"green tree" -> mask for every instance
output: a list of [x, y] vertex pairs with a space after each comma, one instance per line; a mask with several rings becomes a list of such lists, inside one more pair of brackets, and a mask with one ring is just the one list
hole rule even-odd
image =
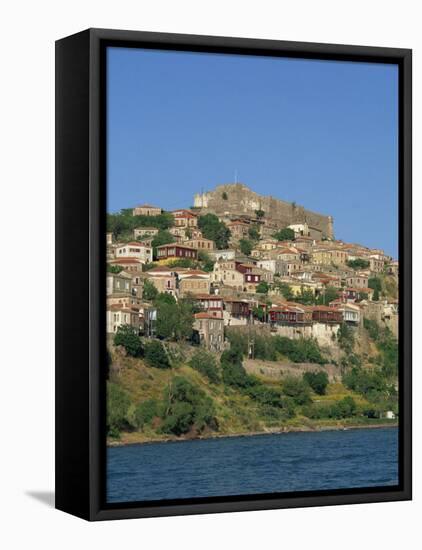
[[376, 290], [380, 293], [382, 290], [382, 282], [380, 278], [378, 277], [372, 277], [368, 279], [368, 287], [374, 290], [375, 291]]
[[375, 288], [373, 294], [373, 301], [379, 301], [379, 299], [380, 297], [378, 288]]
[[133, 230], [138, 227], [155, 227], [161, 230], [166, 230], [173, 226], [174, 222], [173, 216], [169, 213], [163, 213], [157, 216], [132, 216], [132, 209], [122, 209], [119, 213], [107, 214], [107, 231], [112, 232], [116, 240], [124, 240], [124, 238], [133, 238]]
[[117, 274], [124, 270], [123, 266], [117, 265], [113, 265], [107, 264], [107, 272], [115, 274]]
[[144, 279], [143, 291], [142, 296], [144, 300], [151, 301], [152, 301], [156, 298], [158, 294], [158, 290], [155, 286], [153, 282], [148, 279]]
[[254, 225], [253, 224], [250, 228], [249, 226], [248, 232], [249, 238], [253, 241], [259, 241], [260, 237], [260, 233], [258, 228]]
[[193, 330], [194, 314], [196, 312], [194, 301], [188, 297], [182, 298], [177, 303], [172, 295], [162, 293], [157, 296], [155, 303], [157, 310], [156, 333], [158, 337], [166, 339], [185, 340], [191, 338]]
[[131, 404], [128, 393], [119, 385], [111, 382], [107, 382], [107, 433], [112, 437], [119, 437], [121, 430], [127, 427], [127, 416], [130, 404]]
[[214, 267], [215, 261], [211, 259], [211, 258], [208, 253], [202, 250], [198, 250], [198, 259], [201, 263], [202, 265], [202, 269], [207, 272], [212, 272]]
[[142, 355], [142, 344], [140, 339], [135, 328], [129, 325], [122, 325], [118, 327], [118, 328], [116, 333], [114, 337], [114, 346], [123, 346], [129, 356], [138, 357]]
[[307, 372], [303, 374], [303, 378], [305, 382], [309, 385], [314, 392], [319, 395], [325, 395], [327, 386], [329, 381], [327, 373], [324, 371], [316, 371], [314, 372]]
[[212, 400], [197, 386], [193, 384], [183, 377], [177, 376], [169, 383], [164, 392], [163, 419], [163, 423], [161, 428], [164, 433], [172, 433], [179, 436], [186, 433], [194, 427], [200, 434], [207, 426], [218, 430], [218, 424], [215, 415], [215, 410]]
[[267, 294], [269, 290], [269, 285], [266, 281], [262, 281], [257, 285], [256, 290], [257, 293]]
[[153, 419], [161, 415], [161, 405], [159, 401], [155, 399], [149, 399], [145, 401], [140, 403], [136, 406], [134, 415], [135, 417], [135, 423], [137, 428], [143, 428], [145, 425], [150, 424]]
[[256, 217], [259, 219], [262, 219], [265, 215], [265, 211], [261, 209], [257, 209], [259, 210], [255, 210]]
[[203, 350], [197, 350], [194, 354], [189, 362], [190, 366], [208, 378], [210, 382], [216, 384], [220, 382], [220, 376], [217, 367], [216, 360], [214, 355]]
[[306, 288], [302, 286], [299, 293], [295, 295], [294, 301], [306, 305], [310, 305], [314, 304], [316, 299], [314, 294], [311, 289]]
[[201, 230], [204, 237], [214, 241], [218, 249], [223, 249], [228, 247], [229, 240], [231, 235], [230, 231], [224, 223], [219, 221], [218, 217], [213, 214], [209, 213], [199, 217], [198, 220], [198, 226]]
[[367, 269], [370, 265], [369, 261], [362, 259], [358, 258], [356, 259], [347, 261], [347, 266], [353, 269]]
[[228, 201], [228, 196], [226, 192], [223, 192], [222, 195], [222, 199], [226, 201], [227, 199]]
[[295, 239], [295, 235], [294, 231], [290, 228], [286, 227], [276, 232], [273, 236], [273, 237], [279, 241], [292, 241]]
[[225, 350], [222, 354], [220, 360], [222, 371], [223, 382], [228, 385], [243, 388], [250, 385], [250, 380], [242, 364], [242, 352], [240, 346], [231, 346], [229, 350]]
[[249, 256], [250, 255], [253, 248], [253, 244], [250, 240], [242, 238], [239, 242], [240, 249], [243, 255]]
[[145, 346], [145, 351], [144, 353], [146, 362], [149, 366], [162, 369], [167, 369], [171, 367], [168, 357], [163, 346], [161, 342], [157, 340], [152, 340], [147, 342]]

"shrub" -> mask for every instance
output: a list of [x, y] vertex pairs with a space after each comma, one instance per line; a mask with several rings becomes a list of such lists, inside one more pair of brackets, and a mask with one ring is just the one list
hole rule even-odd
[[130, 404], [129, 394], [119, 385], [111, 382], [107, 382], [107, 433], [112, 437], [119, 437], [121, 430], [128, 426], [127, 415]]
[[253, 248], [253, 244], [250, 240], [242, 238], [239, 242], [240, 249], [243, 255], [249, 256], [250, 255]]
[[256, 290], [257, 293], [267, 294], [269, 290], [269, 285], [266, 281], [262, 281], [257, 285]]
[[310, 396], [309, 387], [304, 381], [298, 378], [291, 376], [284, 378], [282, 383], [283, 393], [289, 397], [291, 397], [295, 404], [300, 405], [306, 405], [312, 401]]
[[309, 385], [314, 392], [319, 395], [325, 395], [327, 386], [329, 381], [327, 373], [324, 371], [316, 371], [314, 372], [307, 372], [303, 374], [303, 378], [305, 382]]
[[310, 362], [320, 364], [326, 363], [326, 361], [322, 354], [317, 341], [313, 339], [302, 338], [298, 340], [293, 340], [286, 337], [273, 336], [276, 350], [287, 357], [292, 361], [297, 363], [300, 362]]
[[178, 436], [188, 432], [193, 426], [200, 432], [207, 426], [217, 429], [218, 425], [212, 400], [201, 389], [182, 377], [175, 377], [165, 390], [164, 394], [163, 417], [163, 422], [161, 430], [166, 433], [172, 433]]
[[333, 418], [347, 418], [355, 416], [357, 411], [357, 406], [352, 396], [347, 396], [342, 399], [331, 406], [330, 415]]
[[215, 357], [211, 354], [203, 350], [198, 350], [192, 357], [189, 363], [190, 366], [208, 378], [210, 382], [215, 384], [219, 382], [220, 378], [216, 363]]
[[118, 329], [114, 337], [114, 346], [122, 346], [126, 349], [127, 354], [133, 357], [138, 357], [142, 355], [143, 350], [141, 340], [137, 334], [137, 330], [133, 327], [129, 325], [121, 325]]
[[353, 260], [349, 260], [346, 262], [348, 267], [352, 268], [353, 269], [367, 269], [370, 265], [369, 261], [362, 259], [357, 259]]
[[148, 424], [152, 421], [154, 417], [160, 416], [160, 402], [155, 399], [149, 399], [149, 400], [139, 403], [136, 408], [134, 414], [136, 427], [141, 428]]
[[167, 369], [171, 366], [167, 355], [162, 343], [157, 340], [152, 340], [145, 345], [145, 361], [149, 366], [163, 369]]
[[223, 382], [228, 385], [240, 388], [244, 388], [250, 385], [250, 380], [242, 364], [242, 352], [239, 346], [231, 346], [229, 350], [225, 350], [222, 354], [220, 360], [222, 371]]
[[284, 228], [273, 235], [275, 239], [279, 241], [283, 241], [288, 240], [292, 241], [295, 239], [295, 235], [294, 231], [290, 228]]
[[142, 295], [145, 300], [153, 301], [157, 296], [158, 295], [158, 291], [154, 284], [154, 283], [147, 279], [145, 279], [143, 289], [143, 293]]

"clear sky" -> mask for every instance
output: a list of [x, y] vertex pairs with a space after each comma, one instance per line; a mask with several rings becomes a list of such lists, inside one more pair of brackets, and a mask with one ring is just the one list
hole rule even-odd
[[336, 238], [380, 248], [397, 257], [398, 190], [398, 70], [394, 65], [158, 51], [118, 48], [108, 48], [107, 112], [108, 122], [108, 211], [113, 212], [147, 202], [168, 209], [192, 206], [194, 193], [212, 189], [218, 184], [234, 182], [237, 169], [237, 180], [257, 192], [297, 203], [317, 212], [333, 215]]

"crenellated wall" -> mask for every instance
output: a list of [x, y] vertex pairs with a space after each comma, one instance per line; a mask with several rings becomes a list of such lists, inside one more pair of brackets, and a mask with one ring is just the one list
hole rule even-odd
[[324, 237], [334, 238], [333, 217], [306, 210], [304, 207], [269, 196], [260, 195], [241, 183], [219, 185], [212, 191], [195, 194], [194, 199], [194, 206], [214, 213], [220, 216], [225, 215], [248, 215], [255, 217], [256, 210], [263, 210], [265, 214], [264, 219], [274, 221], [278, 227], [282, 228], [292, 223], [307, 222], [309, 226], [314, 227], [322, 231]]

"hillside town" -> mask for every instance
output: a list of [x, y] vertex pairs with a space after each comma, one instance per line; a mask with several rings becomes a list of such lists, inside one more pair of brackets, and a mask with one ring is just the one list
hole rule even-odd
[[[357, 330], [367, 318], [387, 328], [397, 338], [399, 308], [397, 291], [399, 266], [398, 261], [380, 249], [334, 238], [334, 220], [305, 210], [294, 204], [274, 206], [276, 199], [262, 200], [244, 186], [233, 184], [217, 187], [213, 195], [195, 195], [193, 206], [167, 212], [159, 205], [141, 204], [109, 217], [106, 239], [107, 253], [107, 333], [112, 336], [123, 326], [129, 325], [144, 338], [156, 338], [157, 308], [154, 298], [158, 293], [171, 295], [176, 303], [187, 299], [193, 306], [193, 314], [190, 341], [212, 352], [221, 352], [228, 347], [227, 330], [237, 327], [242, 331], [252, 327], [293, 339], [314, 338], [321, 346], [330, 345], [344, 324]], [[249, 353], [252, 358], [254, 351], [252, 338]]]

